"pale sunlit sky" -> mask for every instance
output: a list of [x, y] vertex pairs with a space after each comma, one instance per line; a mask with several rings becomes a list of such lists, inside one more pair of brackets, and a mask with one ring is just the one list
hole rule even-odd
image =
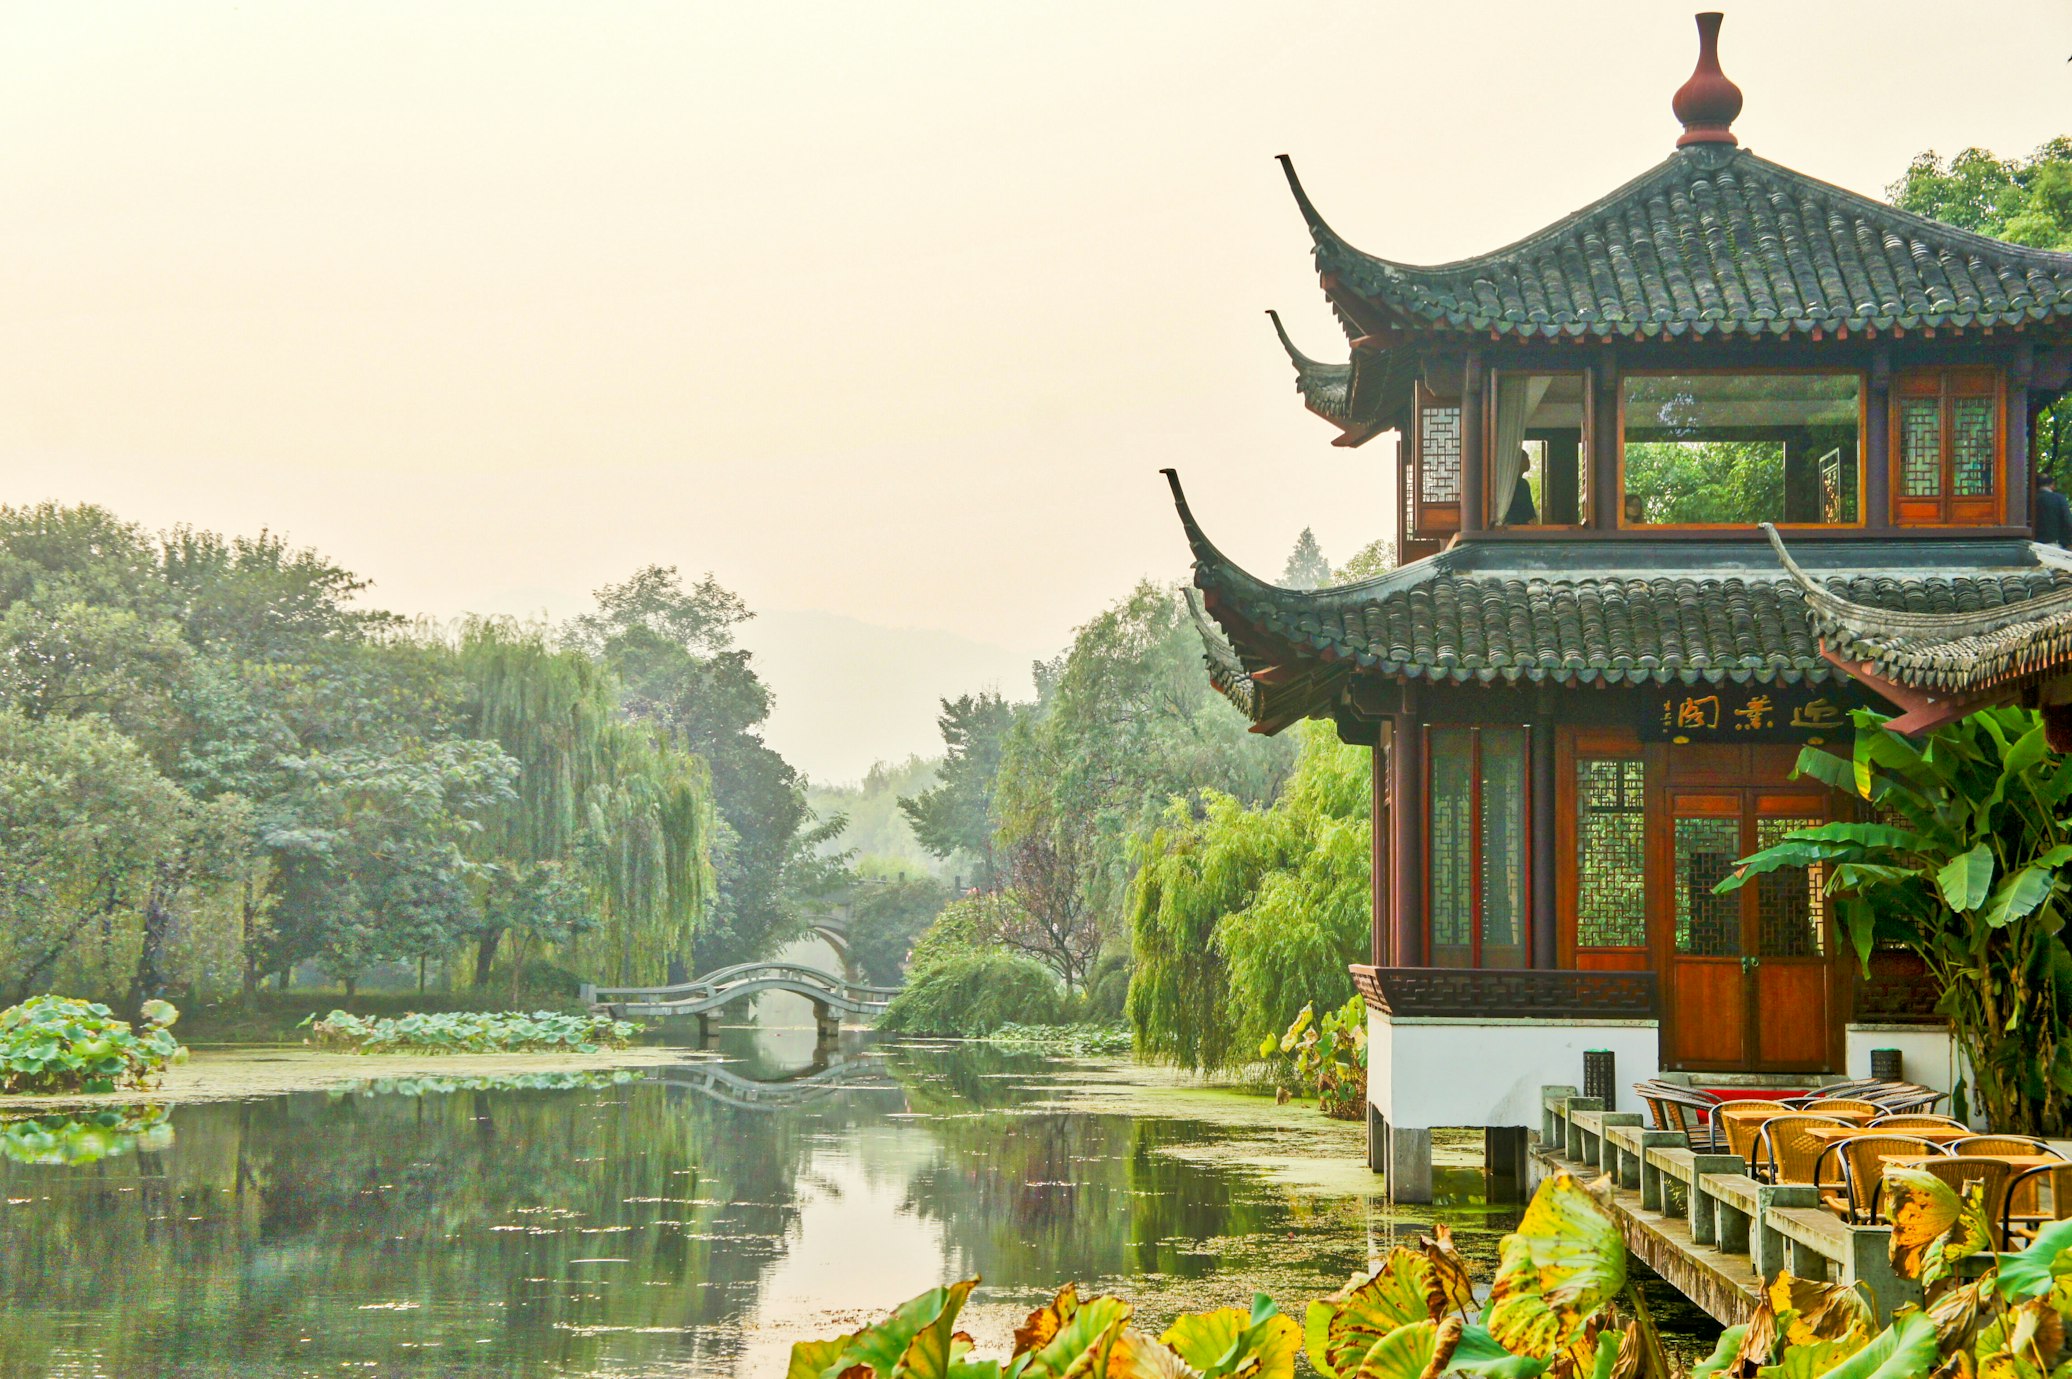
[[[1659, 161], [1678, 132], [1667, 105], [1696, 51], [1689, 7], [1674, 4], [1118, 3], [452, 3], [9, 5], [0, 19], [0, 502], [98, 501], [141, 523], [279, 530], [376, 579], [375, 600], [407, 613], [571, 614], [595, 586], [651, 560], [714, 573], [765, 614], [748, 634], [780, 699], [771, 740], [818, 777], [855, 777], [875, 758], [933, 749], [933, 698], [986, 684], [1026, 693], [1026, 665], [1140, 576], [1178, 577], [1186, 559], [1157, 469], [1178, 465], [1204, 523], [1233, 556], [1272, 576], [1304, 524], [1336, 559], [1386, 530], [1388, 441], [1346, 452], [1300, 406], [1262, 310], [1277, 305], [1312, 353], [1343, 355], [1273, 155], [1288, 151], [1332, 224], [1364, 249], [1408, 260], [1443, 260], [1505, 244]], [[1919, 149], [2025, 151], [2072, 126], [2072, 4], [1729, 3], [1723, 65], [1746, 92], [1743, 143], [1801, 171], [1877, 194]]]

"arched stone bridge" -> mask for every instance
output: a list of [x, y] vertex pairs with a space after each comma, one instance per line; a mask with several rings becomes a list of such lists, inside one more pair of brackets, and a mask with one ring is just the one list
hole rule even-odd
[[768, 961], [740, 964], [715, 971], [691, 982], [651, 987], [605, 987], [585, 985], [581, 996], [587, 1005], [618, 1018], [698, 1017], [702, 1036], [710, 1033], [712, 1017], [725, 1007], [767, 991], [783, 991], [802, 996], [813, 1005], [817, 1030], [824, 1039], [838, 1033], [842, 1016], [869, 1019], [881, 1014], [898, 988], [867, 985], [796, 963]]

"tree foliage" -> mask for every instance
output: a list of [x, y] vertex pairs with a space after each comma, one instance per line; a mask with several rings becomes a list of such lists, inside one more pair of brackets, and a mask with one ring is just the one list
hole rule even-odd
[[1746, 860], [1720, 887], [1731, 890], [1778, 868], [1816, 867], [1860, 958], [1882, 943], [1903, 947], [1925, 960], [1946, 1017], [1971, 1070], [1972, 1089], [1995, 1130], [2060, 1135], [2072, 1126], [2072, 958], [2063, 936], [2072, 877], [2072, 760], [2050, 753], [2035, 712], [2004, 706], [1934, 729], [1917, 745], [1887, 730], [1881, 716], [1859, 709], [1852, 757], [1806, 748], [1797, 770], [1864, 802], [1880, 822], [1844, 821], [1798, 831]]
[[994, 797], [1007, 737], [1017, 711], [995, 690], [940, 701], [939, 727], [946, 750], [937, 770], [937, 783], [927, 790], [901, 798], [899, 804], [921, 846], [945, 861], [961, 859], [970, 864], [972, 884], [989, 890], [1000, 883], [994, 845], [996, 823]]
[[1310, 527], [1304, 527], [1284, 565], [1279, 584], [1292, 589], [1311, 590], [1333, 582], [1333, 571]]
[[[2072, 250], [2072, 136], [2061, 136], [2045, 143], [2026, 158], [2000, 158], [1981, 148], [1968, 148], [1945, 162], [1932, 150], [1916, 155], [1903, 176], [1888, 189], [1888, 196], [1901, 208], [1989, 236], [2045, 249]], [[2062, 485], [2072, 488], [2072, 407], [2054, 400], [2038, 415], [2031, 430], [2035, 457], [2040, 468], [2056, 475]]]
[[1192, 1068], [1209, 1070], [1242, 1062], [1305, 1005], [1334, 1010], [1352, 995], [1347, 967], [1367, 951], [1370, 922], [1371, 846], [1371, 752], [1339, 743], [1330, 724], [1303, 724], [1300, 759], [1283, 797], [1266, 807], [1210, 792], [1198, 814], [1182, 800], [1170, 805], [1163, 824], [1142, 844], [1141, 865], [1130, 894], [1129, 918], [1135, 964], [1127, 1006], [1141, 1053]]
[[653, 726], [669, 744], [705, 759], [721, 824], [712, 849], [715, 885], [710, 907], [694, 938], [695, 968], [702, 970], [765, 955], [805, 931], [810, 904], [840, 882], [840, 860], [824, 855], [824, 846], [841, 832], [840, 820], [814, 821], [801, 776], [760, 737], [773, 697], [754, 669], [748, 652], [734, 645], [735, 628], [752, 616], [739, 596], [719, 585], [710, 574], [688, 588], [674, 567], [650, 566], [596, 591], [597, 609], [573, 620], [564, 631], [569, 644], [600, 659], [622, 681], [623, 706], [635, 720]]
[[[554, 649], [539, 630], [475, 621], [453, 636], [357, 605], [364, 580], [269, 533], [233, 539], [185, 527], [154, 535], [97, 507], [0, 508], [0, 865], [9, 883], [0, 907], [0, 967], [17, 996], [56, 983], [135, 1006], [168, 991], [243, 983], [311, 961], [350, 984], [369, 962], [444, 959], [466, 942], [522, 933], [521, 949], [552, 945], [566, 961], [597, 961], [606, 980], [662, 979], [670, 959], [685, 956], [714, 895], [709, 858], [719, 840], [708, 772], [699, 756], [628, 717], [612, 670], [584, 652]], [[656, 591], [644, 586], [611, 607], [687, 636], [681, 610], [651, 610]], [[718, 597], [698, 636], [719, 637], [736, 612]]]
[[1286, 777], [1294, 754], [1289, 742], [1254, 736], [1205, 681], [1198, 634], [1174, 588], [1147, 582], [1077, 630], [1072, 644], [1058, 662], [1039, 668], [1037, 705], [1018, 713], [1005, 741], [995, 802], [998, 847], [1018, 900], [1057, 941], [1053, 967], [1076, 978], [1088, 937], [1119, 942], [1138, 837], [1156, 828], [1171, 799], [1198, 801], [1218, 793], [1247, 804], [1271, 799]]

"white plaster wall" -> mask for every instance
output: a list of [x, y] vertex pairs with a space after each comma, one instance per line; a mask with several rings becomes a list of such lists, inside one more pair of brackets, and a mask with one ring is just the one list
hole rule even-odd
[[[1968, 1080], [1968, 1071], [1946, 1026], [1914, 1024], [1851, 1024], [1845, 1028], [1846, 1073], [1850, 1078], [1869, 1077], [1871, 1049], [1896, 1048], [1902, 1052], [1902, 1078], [1946, 1093], [1953, 1092], [1961, 1076]], [[1950, 1104], [1945, 1103], [1936, 1109], [1948, 1113]]]
[[1369, 1100], [1390, 1125], [1404, 1128], [1538, 1126], [1541, 1118], [1540, 1087], [1550, 1084], [1582, 1085], [1584, 1050], [1611, 1049], [1615, 1059], [1615, 1110], [1642, 1110], [1630, 1090], [1634, 1082], [1659, 1076], [1659, 1031], [1656, 1021], [1572, 1021], [1432, 1019], [1397, 1019], [1369, 1009]]

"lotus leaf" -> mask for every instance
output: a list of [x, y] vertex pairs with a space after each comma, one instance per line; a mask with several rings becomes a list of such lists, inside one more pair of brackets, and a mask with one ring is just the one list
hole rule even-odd
[[1256, 1294], [1250, 1312], [1235, 1308], [1181, 1316], [1159, 1339], [1208, 1379], [1290, 1379], [1302, 1341], [1301, 1328], [1291, 1319], [1281, 1315], [1264, 1293]]
[[121, 1087], [154, 1087], [168, 1066], [185, 1058], [185, 1051], [166, 1028], [177, 1018], [177, 1011], [166, 1002], [147, 1002], [151, 1017], [139, 1034], [102, 1004], [46, 995], [0, 1011], [0, 1093], [106, 1092]]
[[469, 1012], [415, 1013], [392, 1017], [361, 1017], [336, 1009], [323, 1018], [305, 1021], [320, 1045], [360, 1052], [486, 1052], [569, 1051], [587, 1053], [626, 1046], [638, 1030], [635, 1025], [603, 1016], [566, 1014], [554, 1012]]

